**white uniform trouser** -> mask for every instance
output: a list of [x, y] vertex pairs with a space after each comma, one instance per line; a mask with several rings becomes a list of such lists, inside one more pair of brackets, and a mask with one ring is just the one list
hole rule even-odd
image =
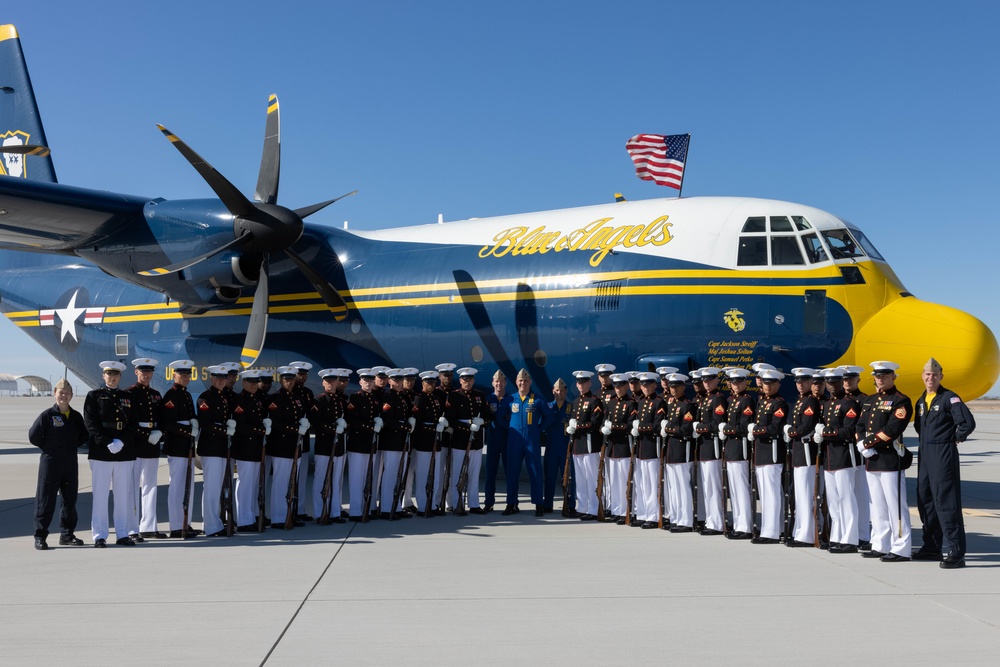
[[[298, 514], [307, 514], [306, 498], [308, 498], [307, 491], [309, 461], [311, 452], [301, 451], [297, 471], [297, 476]], [[310, 436], [304, 436], [305, 439]], [[320, 487], [322, 486], [322, 482], [320, 482]], [[316, 484], [314, 477], [314, 485]]]
[[855, 474], [855, 483], [854, 487], [858, 512], [857, 518], [858, 536], [859, 541], [870, 541], [871, 537], [871, 526], [870, 497], [868, 489], [866, 469], [862, 464], [854, 468]]
[[210, 535], [223, 529], [224, 525], [220, 516], [221, 508], [221, 493], [226, 465], [226, 458], [216, 457], [201, 456], [203, 481], [202, 511], [203, 517], [203, 529], [206, 535]]
[[[699, 464], [700, 483], [699, 488], [700, 501], [699, 506], [699, 515], [705, 515], [705, 527], [711, 530], [724, 531], [725, 527], [724, 520], [724, 499], [722, 491], [722, 460], [706, 460]], [[701, 509], [701, 498], [704, 498], [704, 510]]]
[[261, 461], [238, 460], [237, 464], [238, 474], [235, 484], [234, 499], [236, 520], [237, 526], [245, 526], [255, 524], [258, 505], [258, 493]]
[[610, 511], [613, 516], [624, 517], [627, 511], [627, 500], [626, 496], [628, 479], [629, 458], [608, 458], [609, 490], [609, 503]]
[[758, 492], [761, 504], [761, 522], [760, 537], [774, 539], [778, 539], [781, 533], [782, 523], [783, 490], [781, 482], [782, 470], [782, 464], [756, 465], [756, 471]]
[[910, 517], [907, 503], [905, 479], [900, 479], [904, 475], [895, 471], [887, 472], [875, 472], [867, 471], [867, 483], [871, 500], [872, 550], [883, 553], [892, 553], [909, 558], [912, 549]]
[[637, 459], [635, 471], [635, 485], [634, 498], [636, 518], [640, 521], [650, 521], [655, 522], [659, 520], [659, 459]]
[[[363, 512], [364, 487], [371, 455], [353, 452], [347, 452], [348, 481], [349, 489], [349, 515], [355, 517], [362, 516]], [[375, 486], [375, 477], [378, 472], [375, 468], [376, 460], [373, 464], [372, 494], [369, 509], [369, 514], [376, 503]]]
[[726, 467], [729, 483], [729, 494], [733, 517], [733, 531], [750, 534], [752, 530], [752, 521], [753, 513], [751, 505], [752, 501], [749, 480], [749, 466], [747, 460], [726, 461]]
[[[179, 456], [168, 456], [169, 483], [168, 490], [168, 515], [169, 527], [171, 531], [184, 529], [183, 522], [183, 499], [189, 458]], [[188, 524], [192, 521], [195, 507], [194, 502], [194, 495], [195, 481], [194, 476], [195, 470], [192, 462], [191, 471], [192, 475], [188, 501]]]
[[271, 507], [270, 518], [272, 523], [284, 524], [287, 518], [288, 508], [287, 496], [289, 489], [289, 485], [291, 474], [292, 458], [272, 457]]
[[[430, 465], [431, 452], [426, 452], [416, 451], [414, 454], [414, 466], [415, 471], [414, 486], [414, 495], [419, 513], [425, 512], [427, 496], [426, 491], [426, 486]], [[439, 464], [442, 457], [439, 452], [435, 457], [435, 468], [433, 498], [439, 498], [442, 481], [442, 477]]]
[[[468, 507], [472, 508], [479, 507], [478, 488], [479, 471], [481, 466], [482, 450], [469, 449], [469, 458], [467, 500]], [[450, 507], [458, 508], [458, 490], [457, 486], [458, 478], [465, 455], [465, 449], [452, 449], [452, 475], [449, 483], [448, 500]]]
[[[326, 476], [329, 468], [331, 457], [317, 454], [314, 458], [314, 469], [313, 486], [311, 492], [313, 514], [316, 519], [322, 515], [324, 506], [322, 492], [326, 482]], [[335, 457], [331, 478], [331, 501], [330, 518], [339, 518], [342, 508], [342, 481], [345, 456]]]
[[814, 512], [815, 492], [815, 470], [813, 466], [793, 467], [795, 502], [795, 508], [793, 534], [793, 539], [800, 542], [814, 543], [815, 534]]
[[858, 545], [858, 510], [855, 492], [855, 473], [854, 468], [847, 468], [838, 470], [824, 472], [827, 502], [830, 518], [830, 543]]
[[596, 516], [598, 512], [597, 487], [597, 471], [599, 460], [599, 453], [587, 453], [589, 454], [573, 455], [574, 471], [576, 482], [577, 509], [580, 513]]
[[139, 532], [157, 532], [157, 522], [156, 508], [157, 500], [157, 479], [159, 462], [158, 458], [137, 458], [133, 469], [135, 497], [134, 507], [136, 511], [131, 518], [130, 527], [130, 535]]
[[379, 506], [381, 512], [388, 513], [391, 511], [397, 478], [401, 468], [403, 451], [395, 451], [385, 450], [381, 452], [381, 459], [382, 473], [380, 487], [380, 501]]
[[693, 513], [691, 479], [692, 463], [669, 464], [665, 465], [665, 475], [668, 479], [668, 489], [670, 496], [671, 524], [681, 527], [693, 527]]
[[89, 460], [92, 473], [92, 494], [93, 498], [92, 515], [92, 533], [94, 540], [109, 538], [109, 521], [108, 504], [110, 492], [114, 494], [114, 518], [116, 537], [120, 539], [128, 536], [129, 520], [131, 512], [133, 479], [132, 475], [133, 461], [105, 461]]

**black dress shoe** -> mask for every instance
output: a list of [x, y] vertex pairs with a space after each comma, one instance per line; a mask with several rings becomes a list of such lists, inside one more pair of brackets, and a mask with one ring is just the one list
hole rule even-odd
[[653, 529], [658, 528], [658, 522], [650, 521], [646, 521], [641, 524], [641, 529]]
[[943, 554], [940, 552], [926, 551], [921, 549], [912, 554], [912, 560], [917, 561], [943, 561]]
[[851, 553], [858, 553], [858, 546], [854, 544], [832, 544], [829, 549], [830, 553], [842, 554]]
[[45, 538], [41, 537], [34, 537], [34, 548], [37, 550], [48, 550], [48, 546]]
[[502, 514], [504, 516], [509, 516], [514, 514], [520, 511], [516, 505], [507, 505]]
[[[400, 517], [397, 515], [392, 515], [388, 512], [383, 512], [378, 515], [378, 519], [387, 520], [396, 520]], [[374, 516], [371, 518], [375, 518]]]
[[723, 533], [722, 531], [706, 528], [704, 528], [699, 531], [699, 535], [706, 536], [711, 536], [722, 535]]
[[739, 531], [732, 531], [726, 535], [728, 539], [737, 540], [751, 540], [753, 537], [753, 534]]
[[96, 548], [106, 548], [106, 540], [104, 539], [96, 539], [93, 546]]
[[810, 548], [814, 546], [813, 543], [811, 543], [795, 540], [794, 539], [785, 542], [785, 547], [798, 548]]
[[416, 514], [418, 510], [416, 506], [414, 505], [409, 505], [403, 508], [406, 512], [413, 514]]
[[535, 509], [535, 516], [537, 517], [541, 517], [544, 515], [545, 511], [543, 507], [541, 506], [536, 506]]
[[432, 513], [436, 516], [445, 516], [446, 512], [444, 508], [436, 508]]
[[82, 546], [84, 543], [84, 541], [73, 534], [62, 536], [59, 539], [59, 545], [64, 546]]
[[470, 513], [469, 512], [463, 509], [459, 510], [455, 510], [454, 512], [455, 516], [466, 516]]
[[140, 533], [141, 537], [148, 539], [153, 538], [160, 539], [164, 539], [168, 537], [168, 535], [162, 532], [156, 531], [154, 532], [144, 532]]
[[256, 524], [249, 524], [242, 526], [238, 526], [236, 530], [240, 533], [254, 533], [258, 532]]
[[116, 540], [116, 545], [121, 546], [135, 546], [135, 542], [134, 542], [128, 537], [124, 537]]
[[483, 508], [479, 507], [473, 507], [469, 509], [469, 513], [479, 515], [485, 514], [486, 512]]
[[270, 527], [275, 529], [284, 530], [285, 528], [285, 522], [281, 521], [283, 522], [272, 522], [270, 523]]
[[551, 506], [543, 506], [542, 509], [543, 513], [547, 514], [552, 513], [554, 512], [554, 508]]
[[137, 534], [131, 534], [130, 536], [129, 534], [129, 539], [136, 543], [141, 543], [145, 542], [144, 538], [141, 535]]
[[881, 558], [888, 554], [872, 550], [861, 552], [861, 556], [864, 558]]
[[872, 547], [871, 542], [863, 540], [859, 542], [858, 547], [859, 551], [870, 551]]
[[[336, 517], [330, 519], [331, 523], [338, 524], [345, 524], [347, 521], [347, 519], [342, 517]], [[402, 515], [407, 518], [412, 518], [412, 515], [408, 514]]]
[[939, 562], [939, 567], [943, 569], [954, 569], [963, 568], [967, 565], [964, 557], [957, 555], [950, 555]]
[[197, 536], [203, 534], [204, 531], [199, 529], [195, 529], [189, 525], [186, 529], [189, 537]]
[[590, 514], [583, 514], [578, 517], [580, 521], [596, 521], [597, 519], [598, 518], [594, 515]]
[[313, 521], [314, 519], [313, 517], [307, 514], [299, 514], [294, 517], [298, 520], [305, 521]]
[[483, 514], [491, 512], [494, 508], [494, 504], [488, 504], [483, 507]]
[[207, 535], [207, 537], [227, 537], [226, 531], [227, 530], [223, 529], [218, 531], [211, 534]]
[[624, 517], [617, 517], [615, 521], [616, 525], [625, 525], [626, 523], [626, 518]]
[[694, 528], [690, 526], [675, 526], [670, 528], [670, 533], [690, 533], [694, 531]]
[[898, 554], [890, 553], [881, 557], [880, 560], [882, 562], [906, 562], [912, 560], [908, 557], [905, 557]]
[[754, 537], [750, 540], [752, 544], [779, 544], [779, 540], [775, 538], [759, 537]]
[[349, 515], [348, 520], [354, 522], [361, 522], [362, 520], [362, 516], [358, 515], [357, 516], [353, 515]]
[[575, 510], [565, 510], [565, 508], [562, 512], [562, 516], [566, 518], [578, 518], [581, 516], [580, 513]]

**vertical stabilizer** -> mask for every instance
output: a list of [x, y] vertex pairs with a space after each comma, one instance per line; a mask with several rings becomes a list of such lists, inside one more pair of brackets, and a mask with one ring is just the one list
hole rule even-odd
[[9, 24], [0, 26], [0, 174], [40, 181], [57, 182], [55, 172], [16, 28]]

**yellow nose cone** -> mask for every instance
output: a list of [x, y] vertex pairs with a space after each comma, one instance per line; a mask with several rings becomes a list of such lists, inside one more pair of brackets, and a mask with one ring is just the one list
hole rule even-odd
[[896, 386], [914, 400], [924, 389], [921, 377], [923, 367], [930, 357], [937, 358], [944, 370], [943, 385], [968, 401], [977, 398], [989, 391], [1000, 374], [1000, 349], [992, 331], [980, 320], [959, 310], [923, 301], [913, 297], [905, 297], [890, 303], [866, 322], [857, 333], [855, 340], [855, 358], [857, 365], [867, 367], [871, 361], [890, 360], [900, 364]]

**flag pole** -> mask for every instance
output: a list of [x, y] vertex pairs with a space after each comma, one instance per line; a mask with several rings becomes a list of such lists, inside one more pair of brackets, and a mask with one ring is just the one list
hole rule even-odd
[[684, 163], [684, 168], [681, 177], [681, 181], [680, 186], [678, 189], [678, 198], [681, 198], [684, 179], [686, 175], [688, 168], [688, 155], [690, 147], [690, 140], [691, 136], [690, 133], [687, 133], [687, 142]]

